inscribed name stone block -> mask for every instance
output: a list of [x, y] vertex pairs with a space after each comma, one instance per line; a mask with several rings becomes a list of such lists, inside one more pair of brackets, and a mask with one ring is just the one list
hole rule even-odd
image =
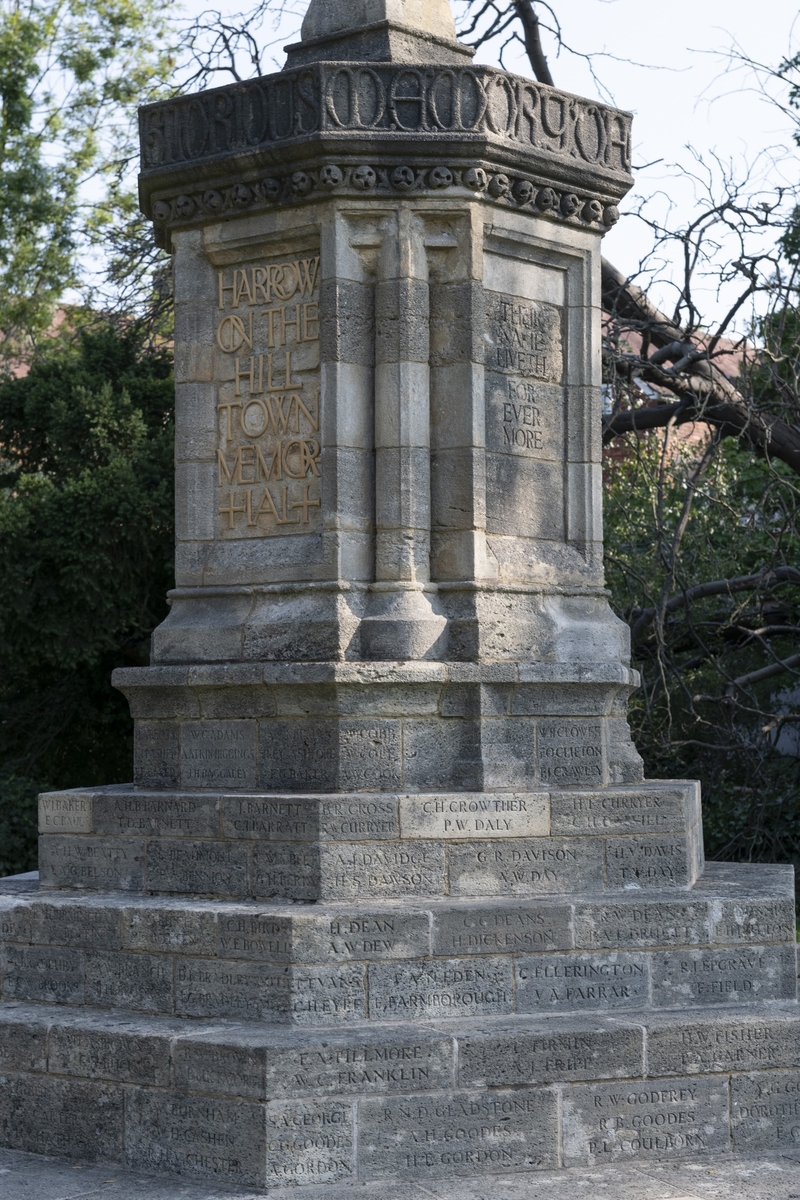
[[652, 964], [653, 986], [653, 1002], [656, 1007], [689, 1007], [699, 1004], [747, 1004], [758, 1000], [795, 999], [797, 982], [796, 950], [794, 945], [700, 950], [676, 950], [654, 954]]
[[134, 730], [134, 783], [138, 786], [153, 788], [177, 788], [181, 783], [181, 769], [180, 725], [176, 722], [136, 720]]
[[401, 741], [400, 722], [396, 720], [354, 720], [321, 718], [316, 720], [269, 720], [260, 723], [261, 787], [268, 791], [284, 788], [306, 788], [311, 791], [324, 791], [356, 789], [398, 789], [401, 779]]
[[95, 890], [120, 890], [141, 891], [143, 883], [144, 842], [132, 839], [105, 839], [56, 835], [43, 835], [39, 841], [39, 862], [40, 882], [43, 888], [85, 888]]
[[622, 1078], [641, 1075], [643, 1070], [643, 1034], [640, 1027], [616, 1027], [550, 1018], [547, 1024], [531, 1027], [529, 1022], [519, 1021], [517, 1025], [498, 1030], [475, 1030], [459, 1038], [459, 1085], [467, 1087], [497, 1087], [547, 1083], [563, 1080], [576, 1080]]
[[62, 948], [43, 948], [10, 946], [3, 949], [3, 999], [30, 1000], [44, 1003], [79, 1004], [84, 1003], [84, 956], [82, 951]]
[[90, 905], [64, 900], [56, 905], [43, 902], [37, 897], [34, 901], [25, 905], [24, 914], [26, 933], [24, 940], [39, 944], [66, 946], [74, 948], [113, 950], [120, 948], [120, 918], [119, 909], [112, 905], [107, 906]]
[[608, 1010], [645, 1007], [649, 999], [650, 970], [647, 955], [624, 953], [603, 954], [523, 956], [515, 960], [517, 1012], [538, 1013], [550, 1011]]
[[602, 842], [594, 838], [579, 838], [565, 839], [549, 838], [536, 840], [521, 839], [517, 842], [484, 842], [456, 843], [449, 847], [451, 894], [465, 896], [549, 894], [561, 894], [578, 889], [585, 891], [602, 890], [604, 883], [604, 859]]
[[319, 1101], [308, 1100], [292, 1103], [273, 1102], [267, 1105], [266, 1128], [266, 1183], [268, 1187], [277, 1187], [289, 1184], [332, 1183], [352, 1178], [355, 1174], [354, 1149], [354, 1114], [352, 1103], [331, 1100]]
[[594, 832], [599, 834], [646, 833], [655, 835], [683, 831], [687, 826], [688, 789], [684, 787], [669, 788], [662, 785], [646, 785], [641, 788], [611, 789], [594, 792], [574, 791], [555, 793], [551, 801], [552, 834], [571, 835]]
[[707, 902], [688, 900], [665, 901], [640, 899], [575, 905], [575, 945], [592, 949], [703, 944], [711, 941], [709, 908]]
[[49, 1072], [56, 1074], [166, 1088], [170, 1082], [170, 1057], [164, 1037], [149, 1036], [132, 1028], [135, 1022], [109, 1022], [110, 1028], [100, 1027], [99, 1021], [88, 1027], [76, 1024], [54, 1025], [49, 1033]]
[[14, 1012], [12, 1006], [4, 1005], [3, 1019], [0, 1023], [0, 1069], [3, 1073], [10, 1071], [45, 1072], [47, 1068], [47, 1032], [45, 1026], [33, 1020], [28, 1021]]
[[729, 1014], [723, 1010], [705, 1014], [703, 1019], [688, 1020], [685, 1013], [670, 1015], [647, 1014], [649, 1070], [654, 1076], [672, 1071], [688, 1074], [731, 1071], [751, 1071], [771, 1067], [800, 1066], [800, 1023], [792, 1013], [781, 1016], [765, 1013]]
[[320, 1023], [356, 1022], [366, 1017], [366, 969], [364, 964], [348, 964], [314, 967], [293, 967], [292, 972], [292, 993], [291, 1016], [293, 1023], [300, 1025], [310, 1025]]
[[126, 908], [121, 915], [121, 936], [123, 949], [158, 953], [214, 955], [217, 947], [216, 928], [216, 913], [192, 906], [175, 907], [163, 904], [158, 907], [146, 906]]
[[267, 1065], [267, 1091], [271, 1098], [301, 1094], [383, 1094], [445, 1089], [452, 1085], [454, 1052], [452, 1039], [436, 1035], [426, 1036], [415, 1031], [405, 1036], [398, 1032], [373, 1034], [369, 1031], [360, 1037], [355, 1034], [348, 1038], [326, 1036], [323, 1041], [283, 1044], [273, 1041], [269, 1050]]
[[678, 887], [687, 888], [694, 882], [689, 846], [686, 837], [659, 838], [655, 837], [627, 837], [620, 839], [607, 839], [606, 844], [607, 882], [609, 887], [622, 888], [629, 886], [664, 888]]
[[800, 1071], [779, 1071], [770, 1073], [733, 1076], [731, 1082], [731, 1122], [734, 1150], [753, 1153], [774, 1149], [800, 1150]]
[[719, 908], [719, 914], [714, 924], [712, 940], [716, 942], [742, 944], [772, 942], [790, 942], [796, 933], [795, 906], [792, 898], [761, 899], [753, 898], [738, 900], [723, 900]]
[[250, 1102], [200, 1097], [138, 1088], [130, 1091], [126, 1097], [125, 1128], [126, 1163], [131, 1169], [168, 1171], [177, 1174], [225, 1180], [233, 1184], [264, 1186], [265, 1134], [263, 1108]]
[[315, 845], [306, 846], [298, 843], [256, 843], [253, 849], [251, 881], [251, 893], [259, 898], [279, 897], [300, 900], [314, 900], [320, 897], [321, 884], [319, 847]]
[[573, 945], [571, 922], [572, 916], [571, 906], [527, 902], [436, 909], [433, 914], [433, 953], [441, 955], [456, 954], [515, 953], [542, 950], [570, 949]]
[[39, 832], [44, 834], [53, 833], [91, 833], [93, 829], [93, 795], [87, 792], [65, 792], [61, 793], [44, 793], [38, 798]]
[[363, 1100], [359, 1106], [359, 1172], [363, 1179], [438, 1178], [451, 1175], [504, 1174], [554, 1167], [557, 1163], [557, 1110], [555, 1094], [545, 1089], [523, 1089], [514, 1091], [478, 1092], [456, 1092], [444, 1097], [377, 1100]]
[[368, 896], [395, 898], [443, 895], [445, 891], [445, 848], [437, 842], [384, 842], [379, 844], [339, 843], [323, 844], [320, 848], [320, 864], [327, 897], [345, 900]]
[[256, 790], [256, 722], [244, 720], [208, 721], [184, 723], [181, 732], [181, 785], [188, 788], [228, 788], [246, 790]]
[[249, 849], [246, 845], [212, 840], [166, 839], [149, 839], [146, 846], [146, 873], [148, 889], [158, 892], [177, 892], [223, 896], [245, 896], [248, 892]]
[[177, 1039], [174, 1048], [175, 1084], [181, 1091], [239, 1097], [262, 1102], [266, 1097], [266, 1068], [267, 1052], [263, 1035], [255, 1035], [249, 1041], [239, 1034], [236, 1043], [219, 1030], [206, 1038], [188, 1036]]
[[371, 796], [316, 797], [268, 796], [225, 797], [222, 802], [224, 837], [229, 838], [245, 838], [276, 841], [309, 841], [318, 839], [328, 841], [379, 840], [400, 837], [397, 797]]
[[128, 835], [160, 837], [217, 837], [219, 833], [218, 801], [215, 797], [181, 794], [167, 795], [105, 792], [96, 795], [94, 806], [94, 829], [97, 834], [109, 836]]
[[540, 779], [544, 787], [572, 787], [584, 784], [602, 785], [604, 778], [604, 749], [602, 724], [598, 722], [563, 719], [541, 719], [538, 724], [538, 754]]
[[436, 959], [394, 964], [372, 964], [369, 969], [370, 1016], [375, 1017], [408, 1020], [485, 1015], [502, 1015], [512, 1012], [513, 992], [511, 960], [502, 958], [475, 958], [463, 960], [448, 960]]
[[289, 967], [278, 964], [198, 959], [186, 959], [175, 963], [175, 1012], [181, 1015], [192, 1017], [220, 1017], [244, 1020], [286, 1020], [290, 1009], [291, 980]]
[[723, 1078], [701, 1078], [695, 1077], [616, 1084], [575, 1085], [563, 1091], [563, 1142], [564, 1164], [570, 1166], [597, 1164], [628, 1159], [652, 1159], [726, 1151], [729, 1145], [727, 1080]]
[[218, 952], [221, 957], [232, 959], [249, 959], [258, 961], [289, 962], [292, 957], [292, 918], [249, 910], [239, 912], [221, 911], [217, 918], [217, 934]]
[[123, 1097], [121, 1088], [97, 1083], [50, 1078], [46, 1076], [17, 1075], [5, 1074], [0, 1092], [0, 1125], [6, 1147], [42, 1154], [121, 1162], [123, 1155]]
[[402, 910], [371, 911], [367, 912], [344, 912], [333, 915], [299, 914], [292, 918], [292, 942], [296, 961], [305, 962], [415, 958], [430, 952], [429, 915], [425, 912]]
[[173, 1009], [173, 964], [170, 957], [124, 952], [86, 953], [86, 998], [88, 1004], [104, 1007], [128, 1008], [143, 1012], [168, 1013]]
[[547, 793], [503, 794], [451, 794], [437, 795], [414, 795], [400, 797], [400, 825], [403, 838], [487, 839], [538, 836], [546, 836], [550, 833], [549, 812], [549, 797]]

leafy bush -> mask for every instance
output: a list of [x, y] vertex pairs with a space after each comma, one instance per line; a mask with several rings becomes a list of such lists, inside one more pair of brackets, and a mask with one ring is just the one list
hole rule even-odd
[[[110, 675], [115, 666], [147, 663], [150, 632], [166, 613], [165, 594], [171, 585], [173, 550], [173, 389], [169, 354], [147, 348], [134, 325], [125, 330], [109, 325], [83, 331], [75, 340], [53, 343], [22, 379], [6, 378], [0, 385], [0, 561], [0, 764], [9, 782], [3, 794], [3, 819], [23, 830], [32, 781], [46, 779], [55, 788], [123, 781], [130, 777], [132, 726], [124, 698], [111, 687]], [[30, 857], [24, 835], [12, 835], [16, 850], [5, 866], [19, 869]]]

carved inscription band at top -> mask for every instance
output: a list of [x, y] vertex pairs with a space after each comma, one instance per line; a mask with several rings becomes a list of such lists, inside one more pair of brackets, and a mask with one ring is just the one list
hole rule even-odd
[[350, 65], [321, 63], [299, 72], [286, 72], [172, 101], [143, 107], [139, 115], [144, 171], [262, 147], [321, 131], [330, 133], [399, 135], [488, 135], [552, 154], [556, 158], [583, 162], [627, 175], [631, 166], [630, 115], [487, 67], [456, 69], [400, 66], [396, 64]]

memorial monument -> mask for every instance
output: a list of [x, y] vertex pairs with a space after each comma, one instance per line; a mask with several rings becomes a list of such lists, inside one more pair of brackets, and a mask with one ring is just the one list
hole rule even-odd
[[135, 783], [42, 796], [39, 889], [1, 891], [0, 1138], [5, 1145], [253, 1186], [416, 1180], [518, 1174], [550, 1167], [800, 1145], [800, 1034], [792, 868], [704, 864], [698, 785], [644, 780], [625, 714], [632, 687], [627, 628], [611, 613], [603, 583], [600, 438], [600, 245], [631, 182], [629, 115], [472, 62], [457, 40], [447, 0], [313, 0], [283, 72], [143, 108], [141, 204], [175, 261], [177, 582], [148, 667], [116, 672], [135, 719]]

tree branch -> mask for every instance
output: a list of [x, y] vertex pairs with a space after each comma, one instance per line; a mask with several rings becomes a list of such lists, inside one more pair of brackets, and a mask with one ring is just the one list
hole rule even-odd
[[554, 82], [541, 43], [539, 19], [534, 10], [532, 0], [513, 0], [514, 7], [523, 27], [525, 49], [536, 78], [538, 82], [553, 86]]
[[[716, 595], [752, 590], [759, 587], [770, 588], [784, 582], [800, 584], [800, 569], [788, 566], [773, 567], [754, 574], [706, 582], [684, 590], [669, 600], [664, 609], [665, 616], [704, 598]], [[658, 608], [654, 606], [640, 611], [636, 620], [632, 627], [632, 639], [634, 643], [658, 614]]]

